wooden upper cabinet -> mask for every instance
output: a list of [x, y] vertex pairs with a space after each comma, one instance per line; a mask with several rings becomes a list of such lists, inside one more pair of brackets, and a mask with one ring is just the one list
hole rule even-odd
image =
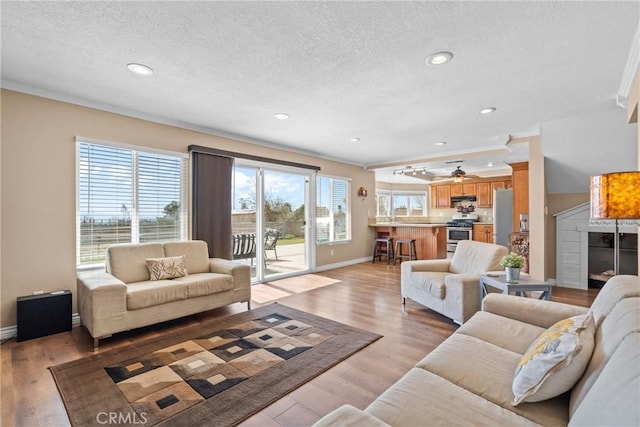
[[474, 183], [463, 183], [462, 187], [462, 195], [465, 196], [471, 195], [473, 196], [477, 195], [477, 191], [476, 184]]
[[481, 183], [477, 183], [477, 195], [476, 193], [477, 199], [477, 206], [481, 208], [492, 207], [492, 197], [493, 193], [492, 192], [494, 183], [485, 182]]
[[490, 183], [491, 185], [491, 192], [496, 189], [503, 189], [508, 188], [505, 181], [495, 181]]
[[[474, 182], [467, 182], [459, 184], [431, 184], [431, 208], [451, 208], [451, 198], [463, 196], [477, 196], [477, 207], [482, 208], [490, 208], [493, 204], [493, 190], [496, 188], [511, 188], [511, 181], [509, 176], [499, 177], [474, 179]], [[491, 181], [495, 179], [498, 181]]]
[[436, 191], [436, 208], [451, 208], [451, 186], [447, 185], [441, 185], [435, 187]]
[[451, 197], [464, 196], [469, 196], [476, 195], [476, 183], [465, 183], [463, 184], [451, 184], [450, 187]]

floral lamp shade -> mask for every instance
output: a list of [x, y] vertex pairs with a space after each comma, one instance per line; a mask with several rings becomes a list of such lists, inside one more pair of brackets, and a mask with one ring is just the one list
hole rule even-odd
[[590, 191], [591, 199], [591, 218], [604, 219], [640, 219], [640, 171], [632, 171], [630, 172], [622, 172], [610, 173], [591, 177]]

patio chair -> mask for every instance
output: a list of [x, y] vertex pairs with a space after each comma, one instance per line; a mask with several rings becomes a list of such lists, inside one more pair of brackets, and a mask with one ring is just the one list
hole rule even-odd
[[277, 254], [276, 247], [277, 241], [279, 237], [279, 231], [270, 229], [266, 231], [265, 236], [264, 249], [265, 255], [264, 257], [266, 262], [267, 257], [266, 252], [269, 250], [273, 251], [275, 255], [275, 259], [278, 260], [278, 256]]

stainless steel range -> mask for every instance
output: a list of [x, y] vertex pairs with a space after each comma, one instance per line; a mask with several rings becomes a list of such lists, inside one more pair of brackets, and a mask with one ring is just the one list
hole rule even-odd
[[473, 236], [473, 224], [479, 220], [479, 215], [474, 213], [455, 213], [452, 217], [451, 221], [447, 223], [447, 255], [449, 259], [455, 251], [458, 242], [464, 240], [472, 240]]

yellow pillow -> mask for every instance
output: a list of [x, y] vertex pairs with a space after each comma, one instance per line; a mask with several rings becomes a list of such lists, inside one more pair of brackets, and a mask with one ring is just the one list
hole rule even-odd
[[172, 279], [188, 275], [185, 264], [185, 255], [181, 256], [160, 258], [149, 258], [145, 260], [150, 274], [150, 280], [154, 281], [155, 280]]
[[552, 398], [570, 390], [581, 377], [590, 359], [594, 346], [595, 325], [591, 314], [586, 314], [568, 318], [556, 323], [540, 335], [529, 347], [523, 356], [515, 371], [512, 387], [514, 398], [512, 402], [514, 406], [524, 402], [536, 402]]

